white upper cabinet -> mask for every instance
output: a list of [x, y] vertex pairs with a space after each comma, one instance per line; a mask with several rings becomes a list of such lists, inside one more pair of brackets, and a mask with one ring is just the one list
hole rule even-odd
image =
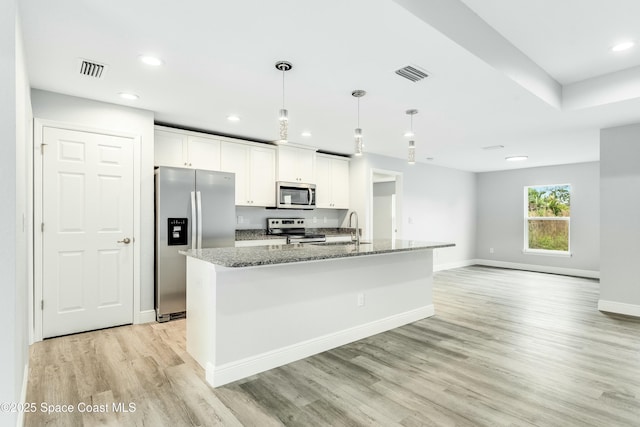
[[188, 159], [189, 166], [197, 169], [214, 170], [220, 170], [220, 150], [221, 142], [215, 139], [195, 136], [188, 136]]
[[186, 132], [174, 131], [156, 128], [154, 134], [154, 164], [157, 166], [168, 166], [212, 170], [220, 170], [220, 141], [212, 137], [192, 135]]
[[221, 170], [235, 173], [236, 206], [254, 206], [275, 207], [276, 152], [274, 147], [221, 141]]
[[186, 163], [187, 135], [178, 133], [164, 131], [156, 129], [154, 133], [154, 166], [167, 166], [182, 167], [189, 166], [184, 163]]
[[316, 149], [303, 147], [299, 147], [288, 145], [278, 146], [278, 160], [277, 164], [278, 168], [277, 181], [307, 183], [315, 183], [315, 153]]
[[349, 160], [344, 158], [321, 154], [316, 154], [316, 173], [315, 177], [316, 189], [316, 204], [317, 208], [349, 209], [349, 188], [350, 184], [349, 177]]

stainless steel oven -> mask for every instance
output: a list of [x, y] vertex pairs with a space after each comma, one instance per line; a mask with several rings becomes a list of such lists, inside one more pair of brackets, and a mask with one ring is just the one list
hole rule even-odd
[[280, 181], [276, 183], [276, 192], [277, 208], [284, 209], [314, 209], [316, 205], [316, 188], [315, 184], [309, 184]]
[[267, 233], [273, 235], [279, 235], [287, 238], [287, 244], [294, 243], [326, 242], [326, 238], [324, 234], [311, 234], [306, 232], [306, 222], [304, 218], [267, 218]]

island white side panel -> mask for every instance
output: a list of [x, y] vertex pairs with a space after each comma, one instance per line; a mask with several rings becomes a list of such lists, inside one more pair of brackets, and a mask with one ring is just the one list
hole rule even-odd
[[212, 264], [187, 256], [187, 302], [186, 307], [188, 315], [186, 338], [187, 351], [200, 365], [206, 368], [207, 364], [215, 364], [215, 312], [216, 266]]
[[[245, 268], [227, 268], [216, 266], [215, 289], [215, 360], [196, 360], [207, 369], [207, 379], [214, 387], [269, 369], [381, 332], [433, 315], [432, 292], [433, 250], [414, 251]], [[196, 321], [188, 307], [188, 324]], [[364, 306], [357, 304], [364, 298]], [[200, 303], [208, 300], [198, 298]]]

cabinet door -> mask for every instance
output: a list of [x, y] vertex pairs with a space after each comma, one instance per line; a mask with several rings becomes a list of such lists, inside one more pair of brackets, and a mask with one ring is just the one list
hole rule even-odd
[[177, 133], [159, 130], [155, 130], [154, 135], [154, 165], [159, 166], [188, 167], [186, 152], [187, 142], [187, 136]]
[[188, 155], [189, 163], [193, 168], [218, 171], [220, 170], [220, 141], [210, 138], [197, 137], [193, 136], [188, 136]]
[[315, 173], [315, 169], [316, 153], [311, 150], [300, 149], [298, 152], [296, 164], [297, 166], [297, 174], [300, 179], [300, 182], [307, 183], [314, 183]]
[[349, 160], [331, 159], [331, 181], [332, 207], [339, 209], [349, 209], [349, 188], [350, 184], [349, 169]]
[[316, 191], [316, 206], [319, 208], [332, 208], [332, 197], [331, 193], [332, 189], [331, 178], [331, 159], [323, 156], [317, 156], [316, 161], [316, 173], [315, 177]]
[[280, 146], [278, 149], [278, 180], [290, 182], [314, 183], [315, 151], [293, 147], [288, 147]]
[[301, 182], [297, 173], [297, 151], [287, 147], [278, 147], [278, 158], [277, 162], [278, 172], [278, 181], [295, 182]]
[[251, 147], [250, 178], [249, 190], [251, 206], [258, 206], [275, 207], [276, 203], [275, 197], [276, 155], [275, 149], [266, 147]]
[[240, 144], [221, 142], [221, 170], [227, 172], [235, 173], [235, 183], [236, 205], [251, 206], [249, 199], [248, 192], [249, 179], [248, 175], [249, 171], [249, 147]]

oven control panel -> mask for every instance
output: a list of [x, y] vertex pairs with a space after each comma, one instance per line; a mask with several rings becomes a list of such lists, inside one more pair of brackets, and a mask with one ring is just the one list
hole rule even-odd
[[268, 234], [281, 234], [284, 232], [290, 231], [293, 229], [304, 230], [306, 226], [305, 218], [267, 218], [267, 230]]

